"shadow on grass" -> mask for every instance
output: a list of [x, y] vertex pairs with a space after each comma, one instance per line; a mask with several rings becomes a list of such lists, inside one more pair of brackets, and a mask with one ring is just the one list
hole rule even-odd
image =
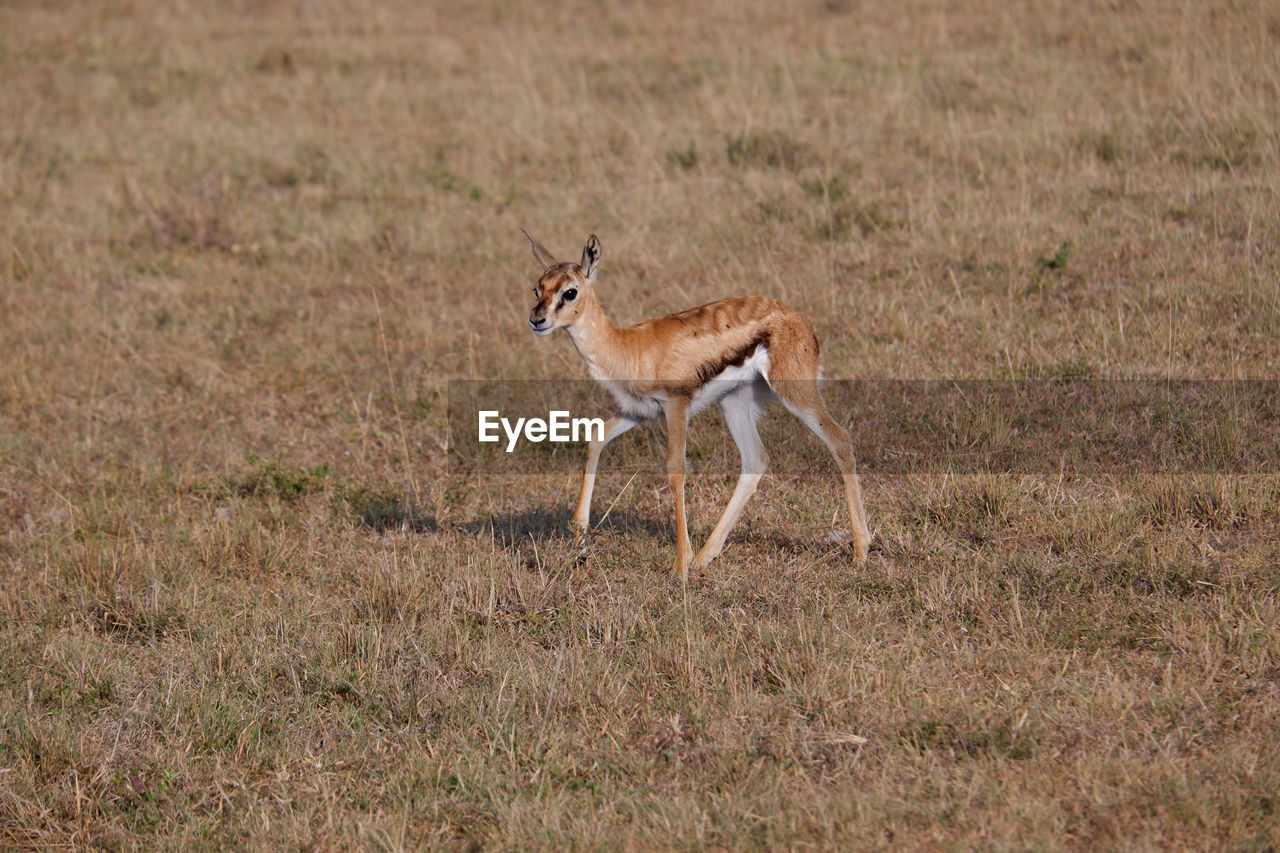
[[[555, 510], [539, 509], [497, 515], [474, 520], [461, 525], [461, 529], [474, 535], [483, 535], [490, 532], [502, 548], [513, 548], [532, 539], [537, 541], [561, 539], [572, 540], [572, 514], [567, 508]], [[601, 521], [592, 521], [591, 536], [599, 536], [604, 530], [625, 535], [671, 536], [670, 527], [651, 518], [640, 517], [626, 513], [613, 512]]]
[[[783, 556], [810, 555], [823, 560], [846, 561], [852, 564], [856, 562], [853, 555], [852, 536], [845, 530], [816, 529], [809, 533], [792, 533], [770, 530], [761, 524], [738, 532], [737, 538], [732, 531], [727, 541], [730, 545], [735, 541]], [[868, 551], [871, 556], [883, 550], [879, 539], [874, 537]]]
[[347, 494], [346, 501], [358, 524], [380, 533], [401, 530], [406, 530], [416, 533], [436, 533], [439, 529], [439, 524], [435, 519], [401, 497], [362, 490]]

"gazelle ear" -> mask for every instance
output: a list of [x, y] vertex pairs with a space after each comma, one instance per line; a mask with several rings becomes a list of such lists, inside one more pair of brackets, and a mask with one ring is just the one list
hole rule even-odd
[[596, 235], [592, 234], [584, 248], [580, 267], [589, 282], [594, 282], [596, 270], [602, 254], [600, 243]]
[[551, 253], [537, 241], [526, 231], [522, 228], [522, 232], [529, 242], [533, 253], [535, 257], [543, 266], [544, 270], [556, 265], [557, 261]]

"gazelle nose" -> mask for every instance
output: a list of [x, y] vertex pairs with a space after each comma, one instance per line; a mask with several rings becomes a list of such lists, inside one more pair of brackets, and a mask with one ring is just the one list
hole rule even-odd
[[540, 328], [545, 325], [547, 321], [545, 317], [537, 319], [530, 318], [530, 325], [535, 328]]

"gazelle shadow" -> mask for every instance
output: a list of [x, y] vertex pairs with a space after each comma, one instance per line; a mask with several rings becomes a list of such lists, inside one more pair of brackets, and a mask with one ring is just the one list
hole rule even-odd
[[[501, 547], [510, 549], [531, 539], [538, 541], [570, 538], [572, 514], [566, 509], [555, 510], [535, 509], [477, 519], [460, 525], [461, 529], [477, 536], [490, 532]], [[614, 511], [601, 521], [593, 521], [591, 528], [593, 536], [605, 530], [624, 535], [671, 536], [671, 527], [652, 518]]]
[[389, 531], [406, 530], [416, 533], [436, 533], [440, 529], [437, 520], [409, 502], [398, 496], [380, 494], [361, 490], [348, 496], [347, 500], [358, 524], [383, 534]]

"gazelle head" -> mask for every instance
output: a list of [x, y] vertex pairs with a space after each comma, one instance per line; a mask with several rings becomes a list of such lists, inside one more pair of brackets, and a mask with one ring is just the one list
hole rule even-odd
[[581, 315], [585, 306], [595, 300], [592, 288], [601, 254], [600, 244], [596, 236], [592, 234], [584, 248], [580, 263], [558, 262], [550, 252], [525, 231], [525, 236], [529, 240], [534, 256], [545, 269], [533, 289], [537, 301], [529, 316], [529, 326], [536, 335], [543, 336], [548, 335], [558, 328], [571, 326]]

